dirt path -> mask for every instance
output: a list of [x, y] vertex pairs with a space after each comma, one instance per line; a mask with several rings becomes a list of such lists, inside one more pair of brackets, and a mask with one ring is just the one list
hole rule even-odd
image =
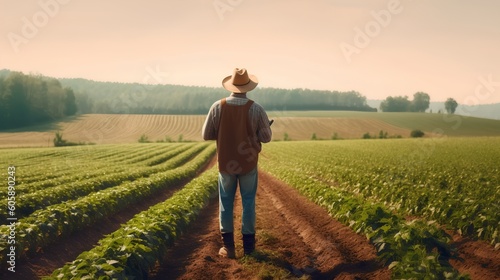
[[[390, 272], [376, 261], [376, 252], [364, 237], [354, 233], [351, 229], [334, 220], [320, 207], [309, 201], [292, 188], [261, 171], [259, 177], [259, 188], [257, 198], [257, 251], [252, 261], [247, 258], [242, 259], [241, 234], [236, 231], [237, 249], [237, 260], [224, 259], [216, 255], [221, 244], [218, 232], [218, 210], [217, 200], [212, 201], [206, 211], [202, 213], [198, 222], [189, 229], [187, 234], [181, 237], [165, 258], [165, 263], [153, 273], [152, 279], [259, 279], [274, 278], [333, 279], [390, 279]], [[235, 229], [241, 225], [241, 202], [238, 196], [235, 207]], [[263, 267], [267, 267], [262, 271], [258, 271]]]

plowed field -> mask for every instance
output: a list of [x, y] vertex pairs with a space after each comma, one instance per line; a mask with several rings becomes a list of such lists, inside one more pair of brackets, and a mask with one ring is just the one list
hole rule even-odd
[[[102, 144], [136, 143], [142, 135], [147, 136], [150, 141], [154, 142], [168, 138], [173, 141], [178, 141], [182, 136], [182, 140], [201, 141], [201, 129], [205, 119], [205, 115], [135, 115], [89, 114], [66, 119], [66, 120], [54, 123], [0, 132], [0, 147], [44, 147], [53, 146], [53, 139], [57, 131], [62, 133], [64, 139], [69, 141]], [[286, 132], [290, 140], [309, 140], [314, 133], [318, 139], [329, 139], [336, 133], [339, 138], [361, 138], [363, 134], [368, 132], [372, 135], [378, 135], [380, 130], [387, 132], [389, 136], [400, 135], [408, 137], [411, 130], [398, 127], [377, 119], [363, 118], [322, 118], [300, 117], [276, 116], [273, 126], [273, 140], [283, 140]]]

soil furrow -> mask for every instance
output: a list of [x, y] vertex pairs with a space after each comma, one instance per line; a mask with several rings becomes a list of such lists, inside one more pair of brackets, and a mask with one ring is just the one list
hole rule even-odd
[[[222, 258], [216, 255], [221, 244], [219, 235], [218, 214], [218, 202], [215, 198], [200, 216], [197, 222], [189, 228], [184, 236], [179, 239], [167, 255], [164, 261], [151, 275], [152, 279], [262, 279], [270, 276], [273, 269], [278, 269], [286, 272], [285, 278], [290, 279], [306, 277], [302, 279], [390, 279], [390, 271], [377, 262], [375, 249], [368, 242], [365, 237], [355, 234], [352, 230], [331, 218], [326, 211], [308, 200], [286, 184], [261, 171], [259, 175], [259, 189], [257, 193], [257, 240], [256, 251], [251, 257], [257, 265], [249, 265], [248, 257], [242, 258], [241, 235], [239, 231], [241, 224], [241, 200], [238, 194], [235, 203], [235, 235], [237, 254], [236, 260]], [[271, 278], [280, 278], [284, 277], [271, 274]]]
[[[265, 173], [261, 172], [260, 183], [266, 197], [273, 201], [276, 208], [285, 218], [288, 225], [284, 230], [291, 227], [301, 238], [303, 242], [314, 254], [306, 257], [314, 261], [311, 275], [311, 279], [348, 279], [352, 278], [361, 279], [390, 279], [390, 272], [377, 262], [375, 249], [364, 236], [356, 234], [350, 228], [331, 218], [324, 209], [303, 197], [293, 188]], [[307, 274], [311, 267], [306, 267], [302, 272]], [[293, 257], [289, 262], [294, 262]]]
[[461, 260], [454, 259], [450, 260], [451, 265], [462, 273], [467, 274], [473, 279], [487, 279], [496, 280], [500, 279], [500, 250], [495, 250], [491, 245], [484, 241], [475, 241], [450, 232], [447, 232], [453, 236], [453, 246], [457, 248], [458, 256]]

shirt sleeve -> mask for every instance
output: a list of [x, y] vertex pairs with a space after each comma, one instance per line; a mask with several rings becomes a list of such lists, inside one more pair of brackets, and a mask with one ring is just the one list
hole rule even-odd
[[219, 102], [215, 102], [211, 107], [203, 125], [202, 130], [202, 136], [204, 140], [216, 140], [217, 138], [217, 126], [216, 122], [218, 115], [220, 111], [220, 107]]
[[256, 110], [257, 116], [257, 136], [258, 140], [262, 143], [266, 143], [270, 142], [272, 137], [272, 133], [269, 122], [269, 119], [266, 112], [265, 111], [261, 106], [257, 106]]

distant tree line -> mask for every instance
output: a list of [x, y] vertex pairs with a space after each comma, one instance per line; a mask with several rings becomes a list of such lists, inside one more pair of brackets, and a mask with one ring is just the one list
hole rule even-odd
[[[40, 122], [49, 121], [76, 114], [94, 113], [165, 114], [206, 114], [213, 102], [229, 95], [222, 87], [218, 88], [194, 86], [168, 85], [152, 85], [133, 83], [99, 82], [85, 79], [57, 79], [6, 70], [0, 70], [0, 129], [20, 127]], [[366, 97], [355, 91], [341, 92], [335, 91], [300, 89], [257, 88], [248, 95], [268, 110], [339, 110], [362, 111], [376, 111], [376, 109], [367, 105]]]
[[[380, 110], [384, 112], [425, 112], [429, 108], [430, 102], [430, 96], [426, 93], [422, 92], [418, 92], [413, 95], [413, 100], [409, 100], [408, 96], [390, 96], [388, 97], [380, 103]], [[452, 98], [448, 98], [444, 103], [446, 112], [449, 114], [454, 114], [458, 104], [456, 100]]]
[[[228, 96], [229, 92], [221, 88], [202, 87], [198, 86], [164, 85], [150, 85], [131, 83], [100, 82], [83, 79], [60, 79], [62, 84], [75, 89], [79, 113], [121, 113], [144, 114], [206, 114], [211, 106], [215, 101]], [[262, 105], [267, 110], [340, 110], [363, 111], [378, 111], [367, 105], [366, 97], [355, 91], [345, 92], [298, 89], [258, 88], [248, 94], [250, 98]]]
[[2, 71], [0, 78], [0, 129], [16, 128], [41, 122], [58, 119], [67, 116], [73, 115], [77, 112], [76, 99], [74, 92], [71, 88], [63, 88], [60, 82], [55, 79], [51, 79], [39, 76], [27, 75], [17, 72], [8, 72]]

